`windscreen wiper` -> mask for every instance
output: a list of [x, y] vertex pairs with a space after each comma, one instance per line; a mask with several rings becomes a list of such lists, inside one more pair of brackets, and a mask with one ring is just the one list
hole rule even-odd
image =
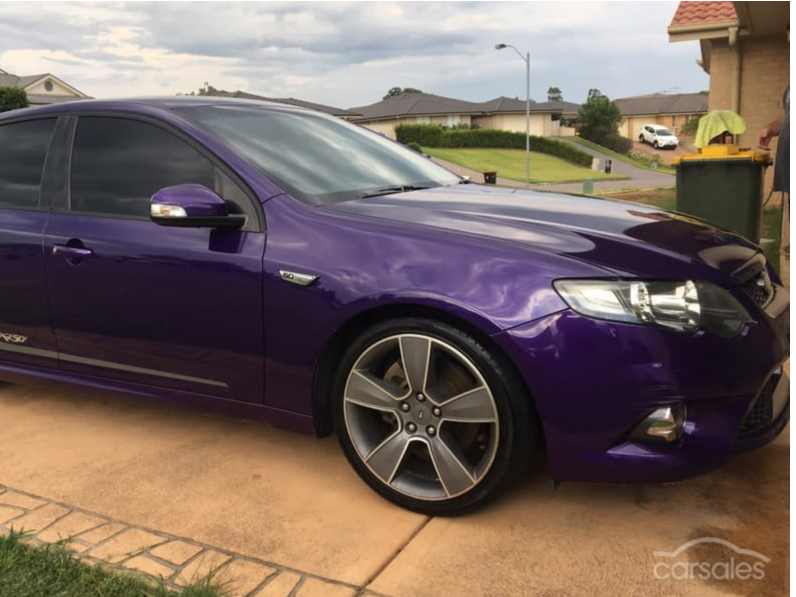
[[361, 195], [361, 198], [368, 198], [400, 193], [408, 192], [410, 191], [425, 190], [432, 187], [424, 186], [405, 185], [401, 186], [396, 186], [386, 187]]

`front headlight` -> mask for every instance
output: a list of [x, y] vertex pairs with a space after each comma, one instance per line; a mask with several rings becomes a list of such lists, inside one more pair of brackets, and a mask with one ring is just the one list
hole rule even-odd
[[590, 280], [557, 280], [553, 285], [564, 301], [575, 311], [584, 316], [621, 322], [659, 326], [686, 333], [702, 329], [722, 337], [732, 337], [738, 334], [750, 319], [749, 314], [740, 303], [725, 290], [711, 283], [686, 281]]

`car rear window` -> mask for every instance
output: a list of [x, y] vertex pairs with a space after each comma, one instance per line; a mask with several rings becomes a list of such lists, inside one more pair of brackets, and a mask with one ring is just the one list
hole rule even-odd
[[44, 164], [53, 130], [56, 122], [55, 117], [0, 125], [0, 208], [23, 209], [38, 209], [41, 182]]

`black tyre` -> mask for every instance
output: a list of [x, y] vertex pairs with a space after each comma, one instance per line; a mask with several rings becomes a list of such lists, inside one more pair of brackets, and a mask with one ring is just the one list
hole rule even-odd
[[365, 331], [350, 345], [341, 362], [334, 388], [334, 423], [343, 451], [357, 473], [376, 492], [399, 506], [428, 515], [457, 515], [476, 509], [502, 492], [515, 479], [521, 476], [532, 460], [539, 435], [538, 418], [523, 383], [503, 356], [491, 351], [473, 337], [449, 325], [431, 319], [410, 317], [384, 322]]
[[639, 137], [639, 142], [643, 144], [645, 143], [645, 140], [643, 134], [640, 134]]
[[656, 139], [653, 143], [653, 147], [656, 149], [660, 148], [659, 147], [659, 144], [657, 140]]

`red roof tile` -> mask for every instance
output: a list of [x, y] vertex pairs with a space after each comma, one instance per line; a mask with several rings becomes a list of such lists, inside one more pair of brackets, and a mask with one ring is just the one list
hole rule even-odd
[[729, 21], [737, 19], [737, 14], [733, 2], [727, 1], [681, 1], [670, 25], [672, 27], [687, 25], [696, 25], [706, 23]]

